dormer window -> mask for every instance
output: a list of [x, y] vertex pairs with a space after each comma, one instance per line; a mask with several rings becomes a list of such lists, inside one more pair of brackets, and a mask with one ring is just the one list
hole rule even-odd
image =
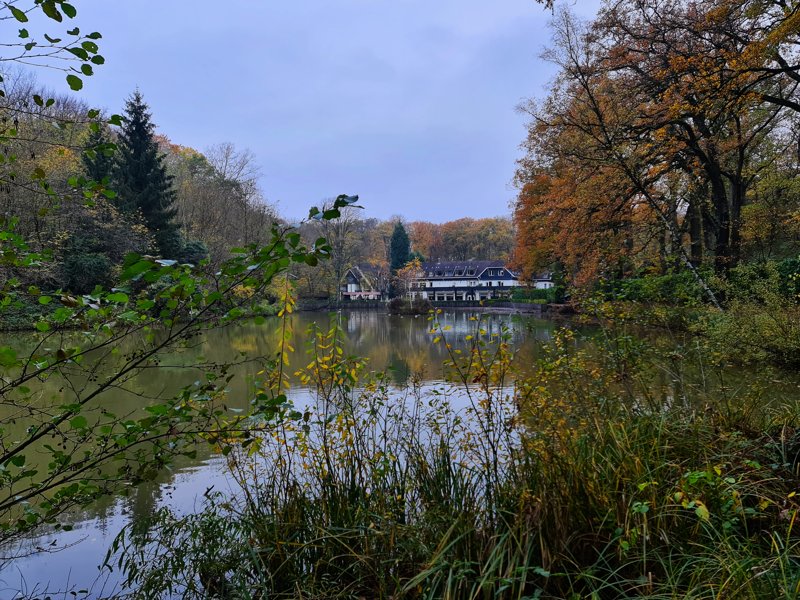
[[466, 273], [468, 277], [469, 276], [474, 276], [475, 274], [475, 273], [474, 269], [468, 269]]
[[455, 272], [455, 276], [458, 277], [462, 276], [463, 275], [463, 271], [461, 270], [456, 270]]
[[436, 272], [436, 276], [442, 276], [442, 272], [441, 270], [437, 270]]

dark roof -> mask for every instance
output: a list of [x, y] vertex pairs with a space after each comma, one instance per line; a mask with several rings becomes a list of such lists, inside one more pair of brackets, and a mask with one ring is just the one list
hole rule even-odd
[[423, 270], [448, 269], [452, 270], [458, 268], [464, 269], [473, 268], [478, 272], [488, 268], [498, 268], [505, 267], [504, 262], [500, 260], [470, 260], [468, 261], [448, 261], [426, 262], [422, 263], [421, 267]]
[[[468, 261], [449, 261], [427, 262], [421, 264], [422, 278], [430, 277], [429, 273], [433, 273], [432, 277], [441, 278], [463, 278], [468, 271], [473, 271], [468, 277], [479, 277], [486, 269], [493, 268], [502, 268], [511, 272], [502, 260], [472, 260]], [[437, 275], [436, 272], [441, 272], [441, 275]], [[460, 275], [454, 275], [458, 271]]]

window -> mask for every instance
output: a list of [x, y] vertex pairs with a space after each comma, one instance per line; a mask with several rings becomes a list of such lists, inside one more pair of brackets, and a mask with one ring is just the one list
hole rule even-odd
[[468, 269], [466, 273], [469, 276], [474, 276], [475, 274], [475, 273], [474, 269]]

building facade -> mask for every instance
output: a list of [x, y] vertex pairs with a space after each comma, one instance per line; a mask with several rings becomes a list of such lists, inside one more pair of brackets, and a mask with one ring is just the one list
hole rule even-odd
[[360, 264], [352, 267], [347, 271], [340, 289], [341, 295], [343, 300], [379, 300], [384, 299], [388, 278], [387, 274], [381, 269], [375, 266], [367, 264]]
[[432, 301], [477, 301], [486, 299], [510, 297], [513, 288], [522, 285], [516, 274], [506, 267], [502, 261], [443, 261], [434, 263], [430, 262], [423, 263], [415, 279], [411, 283], [407, 294], [413, 299], [426, 299]]

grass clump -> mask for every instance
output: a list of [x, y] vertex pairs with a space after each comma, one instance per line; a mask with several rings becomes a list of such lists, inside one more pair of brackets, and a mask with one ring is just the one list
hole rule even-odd
[[[796, 524], [800, 455], [797, 407], [787, 401], [765, 405], [761, 385], [732, 387], [726, 373], [705, 363], [700, 378], [686, 364], [706, 360], [685, 350], [679, 358], [618, 331], [584, 345], [568, 330], [553, 338], [532, 375], [515, 375], [514, 354], [505, 337], [485, 334], [478, 321], [468, 350], [450, 350], [451, 382], [434, 390], [414, 383], [398, 393], [382, 375], [367, 375], [365, 363], [340, 351], [337, 329], [316, 334], [308, 367], [295, 375], [318, 391], [313, 406], [289, 408], [255, 427], [251, 443], [228, 455], [229, 467], [242, 491], [230, 497], [210, 494], [202, 513], [182, 517], [162, 509], [147, 527], [127, 530], [115, 544], [129, 587], [142, 597], [231, 598], [677, 598], [796, 598], [800, 588], [800, 538]], [[433, 326], [434, 340], [447, 345], [446, 333]]]

